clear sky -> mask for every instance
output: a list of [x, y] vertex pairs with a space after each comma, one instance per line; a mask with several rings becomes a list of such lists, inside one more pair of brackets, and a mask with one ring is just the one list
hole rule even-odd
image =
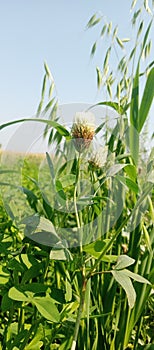
[[[1, 103], [0, 114], [0, 121], [2, 122], [23, 117], [34, 116], [39, 102], [42, 82], [44, 71], [43, 62], [46, 61], [53, 75], [56, 85], [60, 105], [64, 103], [79, 102], [94, 103], [102, 98], [97, 92], [95, 67], [97, 64], [97, 57], [93, 60], [90, 59], [90, 52], [92, 45], [97, 37], [97, 27], [93, 30], [86, 31], [85, 27], [90, 17], [96, 12], [105, 15], [108, 21], [112, 20], [114, 26], [118, 24], [120, 33], [122, 37], [126, 37], [130, 36], [130, 30], [131, 26], [129, 13], [131, 0], [4, 0], [0, 0], [0, 45], [1, 49], [0, 62], [0, 99]], [[103, 57], [104, 53], [100, 51], [99, 55]]]

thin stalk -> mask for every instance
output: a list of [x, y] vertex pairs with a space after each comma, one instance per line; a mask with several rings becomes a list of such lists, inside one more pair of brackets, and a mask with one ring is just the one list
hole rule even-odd
[[77, 223], [77, 227], [80, 228], [80, 223], [77, 207], [77, 185], [76, 183], [74, 190], [74, 206], [76, 219]]
[[[76, 348], [77, 340], [79, 331], [80, 323], [84, 305], [85, 300], [86, 286], [87, 282], [85, 276], [85, 265], [83, 265], [81, 270], [82, 272], [82, 286], [80, 294], [80, 302], [77, 314], [77, 316], [74, 331], [72, 344], [71, 346], [71, 350], [75, 350]], [[82, 238], [83, 240], [82, 234], [81, 221], [82, 223], [82, 215], [79, 216], [77, 205], [77, 193], [79, 197], [80, 189], [79, 183], [80, 177], [80, 161], [81, 163], [80, 155], [79, 155], [77, 163], [76, 177], [76, 181], [74, 189], [74, 205], [76, 220], [80, 235], [80, 253], [81, 255], [83, 250], [82, 247]]]
[[80, 174], [80, 166], [81, 160], [80, 155], [79, 155], [77, 163], [77, 164], [76, 181], [74, 189], [74, 206], [76, 219], [78, 230], [79, 228], [80, 242], [80, 252], [81, 254], [83, 250], [82, 247], [82, 236], [81, 221], [80, 222], [81, 216], [79, 218], [79, 215], [77, 205], [77, 193], [79, 197], [80, 190], [79, 186]]
[[112, 245], [114, 241], [118, 236], [120, 233], [122, 229], [128, 221], [131, 215], [131, 213], [123, 222], [120, 226], [116, 231], [110, 240], [106, 245], [102, 251], [102, 252], [99, 257], [96, 261], [92, 268], [90, 272], [88, 273], [87, 278], [88, 280], [91, 276], [91, 275], [96, 268], [98, 264], [99, 264], [102, 259], [102, 258], [110, 248]]
[[87, 286], [85, 299], [86, 307], [87, 321], [86, 319], [87, 323], [86, 321], [87, 326], [86, 337], [86, 348], [87, 350], [90, 346], [90, 335], [89, 320], [89, 318], [90, 314], [89, 316], [90, 311], [89, 313], [90, 305], [90, 299], [91, 283], [91, 279], [89, 279], [88, 283], [87, 281]]
[[18, 334], [22, 328], [24, 324], [24, 311], [23, 307], [22, 307], [18, 309]]
[[134, 350], [137, 349], [138, 345], [138, 341], [140, 334], [143, 321], [143, 318], [141, 317], [138, 323], [138, 325], [135, 337], [134, 344]]
[[[106, 209], [105, 225], [104, 229], [104, 233], [106, 233], [106, 238], [108, 238], [108, 236], [110, 225], [110, 213], [111, 203], [108, 199]], [[111, 179], [110, 177], [107, 181], [108, 185], [108, 196], [110, 199], [110, 196], [112, 192], [112, 186]]]
[[84, 277], [83, 282], [80, 298], [80, 302], [75, 325], [73, 339], [72, 343], [71, 350], [75, 350], [76, 348], [77, 341], [79, 330], [80, 323], [83, 309], [85, 299], [86, 285], [86, 281]]
[[[103, 214], [102, 216], [103, 212], [103, 206], [100, 200], [99, 204], [100, 208], [99, 208], [101, 211], [99, 215], [97, 217], [97, 228], [96, 239], [100, 239], [103, 233]], [[99, 181], [97, 176], [96, 173], [91, 171], [90, 173], [91, 177], [91, 183], [93, 184], [95, 192], [93, 196], [94, 198], [98, 192], [98, 196], [102, 197], [102, 193]]]
[[49, 260], [49, 255], [48, 253], [47, 258], [45, 262], [45, 267], [44, 278], [44, 282], [47, 278], [48, 273], [50, 258]]

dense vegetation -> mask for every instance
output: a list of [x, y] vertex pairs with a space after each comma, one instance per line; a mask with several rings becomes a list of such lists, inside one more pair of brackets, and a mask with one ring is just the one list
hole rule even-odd
[[[139, 19], [136, 42], [127, 60], [125, 56], [119, 63], [119, 80], [116, 86], [108, 64], [112, 49], [110, 45], [105, 57], [102, 71], [97, 67], [98, 88], [107, 87], [108, 99], [99, 103], [114, 110], [117, 114], [114, 127], [109, 126], [105, 117], [100, 125], [96, 125], [92, 113], [93, 109], [77, 114], [70, 128], [61, 124], [57, 114], [57, 100], [51, 96], [54, 88], [49, 69], [46, 63], [41, 101], [39, 105], [36, 123], [45, 123], [44, 137], [48, 137], [50, 146], [55, 145], [56, 152], [44, 155], [29, 155], [1, 153], [0, 183], [1, 187], [0, 216], [0, 294], [1, 302], [0, 325], [0, 349], [17, 350], [61, 349], [99, 350], [154, 349], [154, 293], [153, 289], [154, 279], [154, 187], [154, 149], [143, 151], [142, 137], [154, 94], [154, 73], [153, 62], [148, 62], [145, 71], [141, 71], [141, 59], [150, 53], [149, 35], [152, 24], [152, 19], [148, 24], [138, 49], [137, 43], [143, 29], [143, 20]], [[122, 48], [125, 42], [120, 39], [111, 24], [106, 23], [101, 30], [101, 36], [105, 33]], [[94, 15], [87, 24], [88, 28], [103, 24], [102, 19]], [[0, 126], [0, 130], [14, 123], [31, 123], [33, 118], [11, 122]], [[43, 110], [47, 80], [49, 84], [49, 95], [51, 99]], [[134, 23], [138, 19], [142, 9], [135, 9], [133, 15]], [[143, 6], [147, 12], [151, 11], [146, 0]], [[95, 42], [91, 51], [94, 56], [97, 46]], [[141, 80], [143, 78], [142, 93], [140, 93]], [[133, 0], [132, 9], [137, 5]]]

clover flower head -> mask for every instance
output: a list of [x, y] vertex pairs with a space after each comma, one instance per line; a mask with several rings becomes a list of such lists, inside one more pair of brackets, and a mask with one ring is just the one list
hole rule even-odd
[[88, 148], [89, 148], [90, 145], [95, 133], [95, 118], [93, 114], [94, 113], [88, 112], [78, 112], [80, 113], [76, 113], [72, 127], [71, 131], [74, 142], [75, 147], [78, 152], [81, 153]]
[[108, 147], [106, 146], [104, 147], [99, 147], [99, 149], [93, 152], [89, 160], [89, 165], [92, 170], [96, 170], [102, 168], [105, 164], [107, 160], [108, 151]]

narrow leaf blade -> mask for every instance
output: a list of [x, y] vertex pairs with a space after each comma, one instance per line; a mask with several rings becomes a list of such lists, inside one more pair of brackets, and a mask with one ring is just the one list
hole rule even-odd
[[148, 113], [152, 104], [154, 95], [154, 68], [152, 68], [148, 76], [143, 94], [140, 106], [139, 113], [139, 124], [138, 129], [140, 133], [146, 120], [148, 115]]
[[151, 284], [147, 279], [142, 276], [140, 276], [140, 275], [133, 272], [129, 270], [125, 269], [123, 270], [127, 275], [127, 276], [138, 282], [147, 284], [151, 285]]

